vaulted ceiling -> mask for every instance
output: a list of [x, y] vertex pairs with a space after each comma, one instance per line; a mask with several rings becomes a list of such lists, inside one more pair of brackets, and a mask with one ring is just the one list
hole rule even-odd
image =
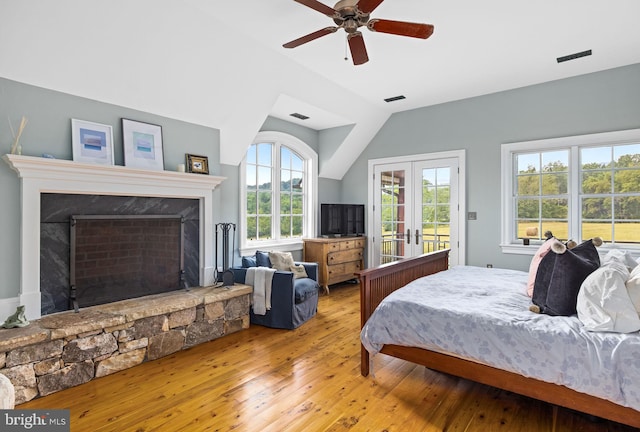
[[[640, 3], [636, 0], [543, 0], [525, 3], [509, 0], [459, 1], [384, 0], [371, 17], [434, 24], [435, 32], [427, 41], [362, 30], [370, 61], [357, 67], [350, 61], [345, 33], [341, 30], [293, 49], [284, 49], [281, 44], [333, 24], [331, 18], [292, 0], [55, 0], [0, 0], [0, 76], [10, 79], [220, 129], [222, 163], [236, 165], [268, 115], [320, 130], [347, 124], [353, 126], [341, 145], [327, 144], [320, 173], [324, 177], [340, 179], [392, 113], [632, 64], [640, 62]], [[559, 63], [556, 58], [591, 49], [592, 55]], [[401, 95], [406, 98], [389, 104], [383, 99]], [[289, 116], [295, 112], [310, 116], [306, 121]], [[319, 0], [330, 7], [335, 4]]]

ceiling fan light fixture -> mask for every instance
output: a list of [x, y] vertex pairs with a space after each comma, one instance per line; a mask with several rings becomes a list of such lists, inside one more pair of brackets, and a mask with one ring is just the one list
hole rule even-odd
[[406, 99], [407, 98], [403, 95], [400, 95], [392, 97], [388, 98], [385, 98], [384, 101], [388, 103], [400, 100]]

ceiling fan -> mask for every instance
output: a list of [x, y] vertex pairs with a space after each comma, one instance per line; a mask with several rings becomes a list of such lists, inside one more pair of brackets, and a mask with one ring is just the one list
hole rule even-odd
[[333, 19], [337, 26], [327, 27], [296, 39], [283, 45], [284, 48], [294, 48], [321, 37], [335, 32], [341, 28], [345, 30], [354, 65], [359, 65], [369, 61], [362, 33], [358, 29], [365, 25], [369, 30], [379, 32], [425, 39], [432, 35], [434, 29], [434, 25], [379, 19], [370, 19], [370, 13], [378, 7], [384, 0], [340, 0], [332, 8], [316, 0], [293, 0], [299, 3], [318, 11]]

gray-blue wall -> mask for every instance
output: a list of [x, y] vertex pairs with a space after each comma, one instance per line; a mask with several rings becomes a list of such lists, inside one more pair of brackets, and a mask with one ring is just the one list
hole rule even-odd
[[498, 266], [527, 270], [532, 256], [502, 254], [500, 247], [500, 150], [503, 143], [640, 128], [640, 64], [606, 71], [443, 104], [404, 112], [393, 115], [342, 179], [342, 198], [346, 201], [357, 201], [367, 194], [366, 177], [369, 159], [461, 149], [466, 149], [467, 167], [466, 177], [467, 211], [477, 212], [477, 220], [467, 222], [467, 264], [484, 266], [488, 263]]
[[[319, 179], [319, 202], [367, 202], [367, 159], [456, 149], [467, 149], [467, 210], [477, 212], [478, 220], [467, 222], [467, 264], [482, 265], [490, 262], [497, 266], [526, 269], [531, 257], [502, 254], [500, 248], [500, 147], [502, 143], [636, 128], [640, 128], [640, 64], [602, 72], [414, 110], [393, 115], [376, 136], [341, 181], [326, 179]], [[190, 153], [208, 156], [211, 174], [228, 177], [214, 193], [221, 204], [215, 209], [214, 222], [238, 222], [238, 199], [239, 177], [238, 167], [219, 164], [219, 134], [218, 130], [44, 89], [0, 78], [0, 155], [8, 152], [12, 141], [8, 118], [16, 129], [22, 116], [26, 116], [29, 122], [22, 137], [23, 154], [38, 156], [46, 152], [62, 159], [72, 159], [70, 118], [75, 118], [113, 125], [116, 164], [123, 165], [121, 122], [122, 117], [162, 125], [163, 132], [165, 169], [172, 170]], [[20, 202], [18, 177], [3, 161], [0, 165], [0, 228], [2, 232], [0, 247], [0, 300], [18, 295], [19, 239]], [[335, 134], [336, 141], [349, 131], [349, 127], [317, 132], [282, 120], [267, 118], [261, 130], [274, 130], [292, 134], [316, 149], [322, 161], [323, 152], [319, 142]]]

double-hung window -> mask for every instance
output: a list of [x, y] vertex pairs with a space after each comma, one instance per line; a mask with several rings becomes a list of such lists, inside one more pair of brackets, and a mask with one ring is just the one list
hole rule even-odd
[[502, 145], [502, 247], [504, 252], [517, 253], [533, 253], [524, 244], [535, 244], [541, 242], [548, 231], [561, 240], [573, 239], [578, 242], [598, 236], [604, 240], [606, 246], [628, 249], [640, 254], [640, 130], [625, 131], [507, 144]]
[[278, 132], [260, 132], [249, 148], [241, 166], [241, 221], [241, 254], [245, 255], [256, 249], [297, 251], [302, 248], [302, 237], [314, 235], [315, 230], [315, 211], [317, 172], [317, 155], [310, 147], [300, 140], [290, 135]]

